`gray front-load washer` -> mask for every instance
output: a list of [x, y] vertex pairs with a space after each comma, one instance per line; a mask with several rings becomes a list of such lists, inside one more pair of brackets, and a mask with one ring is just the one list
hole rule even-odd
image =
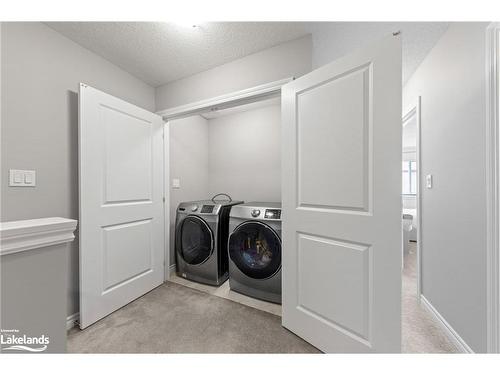
[[281, 241], [281, 203], [252, 202], [238, 205], [232, 207], [230, 215], [228, 249], [229, 255], [229, 281], [231, 290], [260, 299], [281, 304], [281, 258], [282, 254]]
[[227, 246], [229, 219], [229, 213], [232, 206], [244, 202], [240, 201], [226, 201], [204, 200], [180, 203], [177, 209], [175, 236], [175, 246], [177, 274], [186, 279], [217, 286], [222, 284], [228, 277], [228, 261]]

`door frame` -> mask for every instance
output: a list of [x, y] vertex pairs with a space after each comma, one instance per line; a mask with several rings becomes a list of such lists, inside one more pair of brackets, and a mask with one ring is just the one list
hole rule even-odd
[[500, 241], [500, 152], [500, 126], [499, 122], [500, 112], [500, 23], [496, 22], [489, 24], [486, 30], [486, 62], [485, 66], [486, 92], [486, 176], [487, 194], [486, 198], [487, 220], [486, 232], [487, 236], [487, 353], [500, 353], [500, 251], [499, 247]]
[[238, 91], [179, 106], [158, 111], [155, 113], [161, 116], [166, 123], [170, 120], [197, 115], [205, 112], [229, 108], [262, 100], [281, 95], [281, 87], [285, 84], [295, 79], [295, 77], [290, 77]]
[[406, 112], [402, 118], [402, 125], [413, 116], [416, 116], [416, 151], [417, 173], [417, 186], [416, 199], [417, 221], [417, 295], [417, 299], [419, 303], [422, 291], [421, 278], [422, 266], [422, 256], [423, 246], [421, 204], [422, 206], [422, 187], [421, 180], [422, 182], [421, 141], [421, 96], [418, 96], [415, 104]]
[[169, 133], [169, 123], [163, 119], [164, 122], [163, 127], [163, 146], [164, 150], [163, 161], [163, 170], [164, 172], [163, 185], [164, 229], [164, 239], [165, 243], [164, 254], [164, 281], [170, 280], [170, 192], [169, 188], [170, 174], [169, 149], [170, 140]]

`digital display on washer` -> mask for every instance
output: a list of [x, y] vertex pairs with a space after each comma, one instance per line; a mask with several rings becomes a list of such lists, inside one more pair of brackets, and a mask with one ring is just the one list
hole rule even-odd
[[267, 219], [281, 219], [281, 210], [279, 209], [266, 209], [265, 212], [265, 216], [263, 216]]
[[213, 205], [203, 205], [201, 211], [201, 213], [212, 213], [215, 206]]

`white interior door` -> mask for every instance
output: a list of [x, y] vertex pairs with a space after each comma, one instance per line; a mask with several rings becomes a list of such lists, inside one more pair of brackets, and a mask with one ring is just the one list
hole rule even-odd
[[283, 211], [283, 325], [324, 352], [399, 352], [401, 345], [401, 149], [401, 38], [392, 36], [364, 49], [339, 59], [284, 86], [282, 90], [283, 138], [282, 158], [283, 168], [282, 189]]
[[163, 200], [163, 122], [161, 117], [81, 83], [79, 99], [79, 131], [80, 245], [80, 327], [84, 328], [161, 284], [164, 277], [164, 223]]

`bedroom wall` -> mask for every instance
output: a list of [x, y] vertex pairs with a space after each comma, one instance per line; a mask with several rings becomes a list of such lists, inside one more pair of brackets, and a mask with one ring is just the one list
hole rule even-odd
[[422, 176], [433, 174], [433, 189], [422, 188], [423, 251], [422, 256], [422, 293], [468, 345], [476, 352], [485, 352], [487, 348], [486, 254], [486, 149], [485, 91], [485, 30], [487, 25], [483, 23], [457, 23], [450, 26], [405, 86], [403, 92], [403, 114], [414, 106], [420, 94], [421, 98], [421, 138]]
[[[148, 110], [154, 110], [154, 88], [137, 79], [109, 62], [85, 49], [41, 23], [15, 23], [3, 22], [1, 37], [1, 72], [2, 76], [1, 97], [2, 105], [1, 122], [1, 172], [2, 176], [1, 197], [1, 220], [5, 221], [57, 216], [78, 219], [78, 93], [79, 83], [83, 82]], [[69, 261], [68, 316], [79, 311], [78, 242], [76, 239], [70, 246]], [[8, 169], [36, 169], [37, 186], [28, 188], [8, 187]]]

